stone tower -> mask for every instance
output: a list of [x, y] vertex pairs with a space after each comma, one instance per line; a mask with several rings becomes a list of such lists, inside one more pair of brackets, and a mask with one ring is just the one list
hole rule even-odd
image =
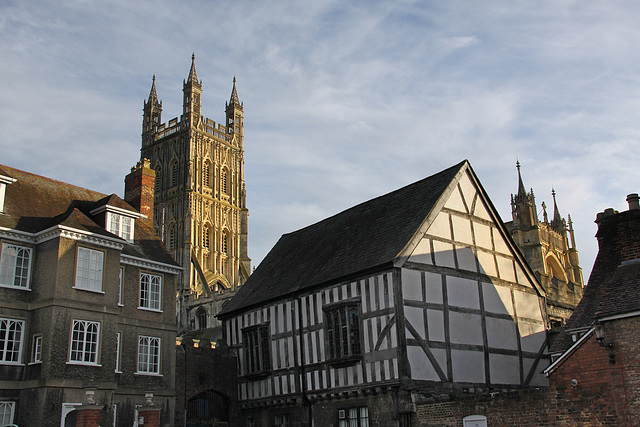
[[187, 80], [183, 82], [183, 102], [182, 115], [163, 124], [161, 119], [162, 103], [158, 101], [154, 76], [149, 98], [144, 103], [141, 158], [150, 160], [151, 168], [156, 172], [153, 222], [167, 248], [184, 269], [181, 289], [177, 295], [178, 325], [179, 333], [199, 330], [202, 337], [213, 340], [219, 338], [218, 332], [219, 323], [214, 316], [249, 276], [251, 268], [247, 250], [248, 216], [244, 175], [243, 122], [243, 104], [239, 102], [235, 78], [230, 99], [226, 106], [226, 125], [221, 125], [201, 115], [202, 82], [197, 78], [194, 55]]
[[552, 189], [553, 207], [553, 219], [549, 221], [545, 203], [540, 204], [543, 210], [543, 220], [539, 221], [533, 190], [527, 193], [521, 177], [520, 163], [516, 162], [518, 177], [518, 191], [516, 195], [511, 194], [512, 221], [505, 223], [512, 237], [543, 286], [547, 297], [547, 309], [549, 316], [549, 321], [552, 328], [559, 327], [567, 320], [582, 297], [583, 287], [582, 269], [579, 265], [578, 252], [575, 246], [575, 240], [573, 226], [570, 215], [567, 222], [562, 217], [557, 206], [556, 193]]

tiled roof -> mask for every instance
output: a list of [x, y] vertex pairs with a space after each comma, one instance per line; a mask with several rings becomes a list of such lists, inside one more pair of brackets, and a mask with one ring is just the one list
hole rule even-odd
[[[138, 211], [114, 194], [108, 195], [6, 166], [0, 164], [0, 170], [3, 174], [17, 180], [6, 188], [4, 211], [0, 216], [0, 227], [32, 233], [36, 233], [58, 225], [113, 238], [118, 238], [96, 222], [91, 212], [98, 207], [106, 204], [135, 212]], [[135, 242], [131, 245], [122, 239], [124, 246], [123, 253], [172, 265], [176, 265], [152, 227], [138, 220], [135, 226]]]
[[286, 296], [333, 281], [342, 279], [391, 264], [410, 241], [442, 194], [467, 161], [458, 164], [432, 176], [382, 196], [372, 199], [298, 231], [283, 235], [261, 263], [219, 315], [225, 316], [236, 310]]

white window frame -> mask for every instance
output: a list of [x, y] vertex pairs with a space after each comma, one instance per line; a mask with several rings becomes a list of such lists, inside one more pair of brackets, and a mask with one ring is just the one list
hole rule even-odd
[[103, 293], [102, 288], [104, 268], [104, 252], [86, 247], [78, 246], [77, 252], [75, 285], [74, 288], [87, 291]]
[[129, 242], [132, 242], [134, 237], [134, 232], [135, 218], [120, 214], [112, 212], [107, 212], [107, 230], [112, 233], [116, 235]]
[[[8, 287], [16, 289], [30, 289], [30, 277], [33, 251], [32, 248], [8, 243], [2, 243], [2, 252], [0, 255], [0, 286], [4, 287]], [[22, 274], [16, 277], [16, 272], [19, 268]], [[27, 254], [25, 268], [25, 258], [24, 254]], [[11, 254], [11, 249], [16, 252]], [[26, 268], [26, 275], [23, 274]], [[15, 284], [18, 279], [19, 284]], [[20, 252], [24, 255], [19, 256]]]
[[116, 360], [115, 373], [122, 373], [121, 368], [121, 333], [117, 331], [116, 338]]
[[[76, 319], [72, 319], [69, 353], [69, 364], [75, 364], [96, 366], [100, 366], [98, 362], [100, 351], [100, 332], [101, 322]], [[95, 326], [95, 331], [88, 329]], [[76, 330], [78, 334], [76, 337]]]
[[122, 307], [123, 305], [124, 307], [123, 300], [123, 289], [124, 273], [124, 269], [121, 267], [119, 270], [119, 278], [118, 299], [118, 306]]
[[[0, 318], [0, 365], [21, 365], [23, 344], [24, 338], [25, 322], [22, 320], [7, 318]], [[15, 348], [16, 344], [18, 348], [16, 352]], [[12, 357], [7, 357], [9, 355]]]
[[[161, 338], [157, 337], [146, 336], [140, 335], [139, 338], [138, 349], [137, 374], [148, 375], [161, 376], [160, 371], [161, 342]], [[155, 358], [155, 361], [150, 358]]]
[[139, 304], [138, 309], [160, 312], [162, 311], [162, 277], [163, 276], [149, 273], [140, 273], [140, 281]]
[[15, 408], [15, 401], [0, 401], [0, 425], [11, 424], [14, 422]]
[[33, 364], [42, 363], [42, 346], [43, 334], [37, 334], [33, 336], [32, 345], [32, 352], [31, 363]]

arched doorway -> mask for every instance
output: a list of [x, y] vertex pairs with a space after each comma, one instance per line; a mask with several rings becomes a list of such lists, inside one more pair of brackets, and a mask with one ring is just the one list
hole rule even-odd
[[189, 400], [187, 404], [187, 427], [201, 427], [215, 425], [224, 425], [229, 422], [228, 403], [228, 399], [223, 395], [212, 390], [208, 390], [198, 394]]

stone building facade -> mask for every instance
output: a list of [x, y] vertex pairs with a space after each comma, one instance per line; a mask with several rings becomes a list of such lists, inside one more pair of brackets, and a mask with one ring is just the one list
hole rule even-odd
[[180, 333], [197, 330], [214, 331], [206, 337], [213, 340], [220, 337], [215, 332], [219, 324], [215, 316], [250, 274], [250, 260], [247, 253], [248, 215], [244, 175], [243, 104], [239, 101], [234, 78], [231, 96], [226, 106], [226, 121], [223, 126], [201, 115], [202, 82], [197, 78], [194, 55], [188, 77], [183, 83], [183, 111], [181, 116], [162, 123], [162, 103], [158, 99], [154, 77], [148, 100], [144, 104], [141, 158], [149, 159], [156, 174], [154, 224], [166, 247], [184, 269], [178, 300], [178, 325]]
[[552, 190], [553, 204], [553, 216], [550, 221], [546, 208], [546, 203], [542, 203], [543, 215], [540, 221], [533, 190], [526, 191], [521, 175], [520, 166], [518, 161], [518, 193], [511, 196], [512, 221], [505, 223], [514, 241], [524, 255], [527, 262], [535, 273], [546, 293], [547, 310], [551, 327], [556, 333], [570, 316], [582, 297], [583, 291], [583, 279], [576, 246], [573, 225], [570, 215], [567, 222], [561, 215], [556, 202], [556, 193]]
[[[175, 301], [176, 285], [181, 269], [165, 250], [148, 217], [140, 213], [147, 211], [150, 200], [139, 187], [149, 177], [153, 183], [153, 171], [141, 161], [128, 176], [126, 200], [50, 179], [0, 164], [0, 424], [15, 423], [21, 426], [53, 427], [74, 425], [80, 419], [99, 418], [100, 425], [132, 425], [150, 390], [154, 392], [162, 425], [173, 425], [175, 390]], [[91, 407], [91, 412], [79, 411], [87, 401]]]

